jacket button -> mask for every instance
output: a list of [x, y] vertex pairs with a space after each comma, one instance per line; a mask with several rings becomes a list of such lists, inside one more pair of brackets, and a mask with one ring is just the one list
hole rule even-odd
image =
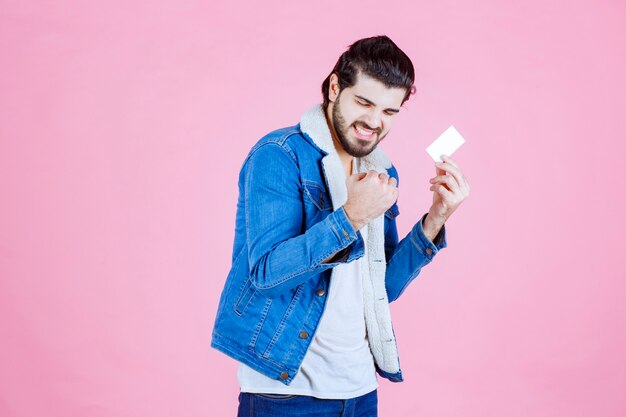
[[306, 331], [302, 331], [303, 332], [300, 332], [299, 336], [301, 337], [299, 338], [306, 339], [308, 337], [308, 333]]
[[426, 248], [426, 252], [429, 256], [430, 255], [432, 254], [432, 249], [430, 248]]
[[321, 289], [321, 288], [317, 290], [316, 293], [319, 296], [323, 296], [325, 293], [324, 289]]
[[289, 376], [286, 372], [282, 372], [280, 375], [280, 376], [282, 380], [286, 380]]

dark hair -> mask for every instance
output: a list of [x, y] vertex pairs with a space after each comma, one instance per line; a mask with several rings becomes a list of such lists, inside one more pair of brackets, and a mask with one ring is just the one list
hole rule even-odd
[[356, 82], [357, 74], [360, 72], [381, 82], [388, 88], [399, 87], [406, 89], [406, 94], [402, 102], [403, 105], [415, 91], [414, 80], [415, 76], [413, 64], [410, 59], [389, 37], [383, 35], [358, 40], [349, 46], [348, 50], [341, 55], [331, 72], [322, 84], [323, 102], [324, 111], [328, 107], [329, 101], [328, 97], [330, 78], [333, 73], [337, 74], [340, 90], [353, 86]]

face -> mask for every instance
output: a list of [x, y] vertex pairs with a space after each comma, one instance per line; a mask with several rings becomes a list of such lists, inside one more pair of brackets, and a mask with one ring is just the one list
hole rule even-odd
[[400, 108], [406, 92], [404, 88], [388, 88], [383, 83], [368, 76], [358, 73], [356, 84], [339, 92], [336, 74], [331, 77], [329, 96], [329, 111], [331, 115], [332, 126], [337, 139], [345, 151], [350, 155], [356, 157], [364, 157], [373, 151], [381, 140], [387, 135]]

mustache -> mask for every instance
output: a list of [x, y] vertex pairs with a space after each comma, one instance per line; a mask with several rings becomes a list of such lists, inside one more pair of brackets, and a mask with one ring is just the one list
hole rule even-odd
[[359, 125], [365, 128], [365, 129], [373, 131], [380, 135], [381, 131], [382, 131], [381, 128], [372, 128], [370, 127], [366, 124], [362, 122], [355, 122], [354, 125]]

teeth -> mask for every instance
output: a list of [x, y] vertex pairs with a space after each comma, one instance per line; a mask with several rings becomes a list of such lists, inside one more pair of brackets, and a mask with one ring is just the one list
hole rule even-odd
[[355, 126], [358, 132], [362, 134], [367, 136], [372, 134], [373, 132], [374, 131], [364, 129], [358, 126]]

